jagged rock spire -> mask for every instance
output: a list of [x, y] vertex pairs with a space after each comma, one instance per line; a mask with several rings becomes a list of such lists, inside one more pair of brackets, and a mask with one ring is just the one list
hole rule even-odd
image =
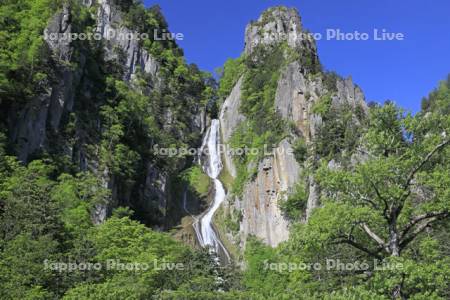
[[289, 8], [283, 6], [279, 6], [270, 8], [263, 12], [257, 21], [254, 21], [247, 25], [245, 36], [245, 54], [251, 54], [258, 45], [269, 45], [278, 43], [284, 41], [286, 41], [290, 47], [295, 48], [305, 47], [312, 48], [316, 52], [315, 42], [309, 34], [302, 29], [301, 19], [298, 12], [295, 8]]

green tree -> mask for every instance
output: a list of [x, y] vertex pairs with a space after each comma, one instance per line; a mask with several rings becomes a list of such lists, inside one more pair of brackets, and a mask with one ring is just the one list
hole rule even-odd
[[48, 268], [45, 268], [45, 260], [53, 260], [58, 257], [58, 243], [49, 235], [38, 237], [33, 237], [29, 234], [24, 233], [17, 236], [5, 245], [0, 254], [0, 297], [3, 299], [46, 299], [53, 298], [58, 288], [56, 284], [56, 274]]
[[17, 1], [13, 0], [5, 0], [0, 7], [0, 94], [2, 98], [12, 101], [17, 101], [17, 99], [28, 99], [35, 91], [39, 90], [40, 84], [45, 80], [49, 73], [45, 61], [49, 54], [44, 45], [43, 33], [49, 19], [61, 6], [61, 1], [53, 0], [21, 0]]
[[67, 231], [76, 235], [85, 233], [93, 224], [91, 218], [94, 206], [97, 204], [105, 204], [108, 198], [110, 193], [107, 189], [102, 187], [100, 180], [92, 174], [86, 172], [73, 176], [65, 174], [60, 175], [57, 183], [51, 191], [51, 196], [61, 209], [61, 219]]
[[450, 73], [446, 80], [440, 82], [439, 86], [435, 90], [430, 93], [428, 97], [424, 98], [422, 101], [422, 110], [427, 112], [431, 111], [436, 112], [440, 112], [443, 114], [450, 114]]
[[225, 63], [223, 67], [216, 70], [216, 73], [221, 77], [220, 82], [218, 93], [220, 97], [225, 98], [229, 95], [232, 89], [240, 77], [243, 73], [245, 69], [244, 60], [242, 57], [235, 59], [228, 59]]
[[[364, 138], [365, 158], [363, 162], [353, 167], [347, 168], [331, 169], [325, 164], [318, 170], [317, 179], [324, 192], [323, 207], [316, 210], [305, 230], [304, 242], [309, 241], [308, 248], [322, 243], [346, 245], [373, 259], [381, 261], [397, 261], [399, 257], [406, 257], [426, 230], [437, 230], [441, 224], [449, 222], [450, 194], [450, 140], [447, 133], [450, 129], [450, 117], [437, 114], [420, 114], [416, 116], [406, 115], [389, 102], [384, 106], [372, 110], [369, 128]], [[395, 283], [390, 284], [392, 297], [410, 296], [402, 281], [398, 277]], [[426, 126], [433, 124], [438, 120], [444, 130], [440, 131]], [[400, 272], [404, 277], [409, 275]], [[442, 289], [435, 293], [442, 293]]]
[[49, 196], [55, 183], [48, 177], [54, 170], [52, 166], [45, 164], [41, 161], [34, 161], [26, 167], [16, 165], [17, 169], [14, 172], [11, 177], [7, 178], [0, 188], [0, 198], [2, 209], [0, 217], [0, 228], [3, 242], [13, 239], [17, 235], [23, 233], [29, 233], [33, 237], [49, 234], [55, 237], [61, 236], [62, 228], [62, 224], [59, 218], [61, 211], [61, 207]]

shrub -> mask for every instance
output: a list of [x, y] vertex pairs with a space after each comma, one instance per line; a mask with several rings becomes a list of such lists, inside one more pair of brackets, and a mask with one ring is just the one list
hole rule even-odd
[[330, 111], [332, 103], [331, 95], [332, 94], [328, 93], [324, 95], [315, 103], [314, 104], [312, 108], [312, 112], [315, 114], [317, 114], [323, 117], [324, 116]]
[[218, 95], [223, 98], [226, 98], [230, 94], [232, 89], [244, 71], [244, 66], [243, 61], [244, 61], [242, 57], [235, 59], [229, 59], [225, 62], [224, 67], [216, 70], [216, 73], [221, 77], [218, 91]]
[[304, 163], [308, 156], [308, 150], [306, 142], [303, 138], [300, 138], [296, 140], [293, 145], [294, 155], [298, 163]]
[[306, 188], [304, 182], [300, 181], [301, 182], [297, 183], [292, 194], [289, 195], [286, 200], [281, 202], [279, 205], [280, 209], [284, 215], [288, 218], [292, 220], [298, 220], [302, 217], [303, 212], [306, 208], [308, 196], [308, 193]]
[[202, 171], [200, 166], [196, 165], [186, 170], [182, 173], [182, 178], [188, 182], [190, 187], [194, 189], [200, 196], [206, 196], [209, 190], [210, 182], [210, 178]]
[[328, 92], [332, 92], [337, 91], [337, 87], [336, 84], [339, 77], [339, 76], [336, 72], [332, 72], [328, 71], [323, 73], [323, 83]]

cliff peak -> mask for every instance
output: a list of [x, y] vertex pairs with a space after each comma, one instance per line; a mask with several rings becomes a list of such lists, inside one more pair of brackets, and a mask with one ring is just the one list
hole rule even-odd
[[301, 46], [301, 41], [306, 39], [311, 41], [310, 35], [303, 31], [302, 28], [301, 19], [298, 12], [295, 8], [288, 8], [284, 6], [277, 6], [269, 8], [263, 12], [257, 21], [253, 21], [248, 24], [246, 28], [245, 39], [245, 53], [248, 54], [252, 53], [255, 48], [260, 45], [269, 45], [284, 41], [286, 41], [290, 47], [295, 48]]

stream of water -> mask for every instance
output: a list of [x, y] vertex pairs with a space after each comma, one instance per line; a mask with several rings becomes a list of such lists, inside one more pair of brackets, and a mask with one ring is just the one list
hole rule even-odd
[[230, 259], [230, 255], [220, 240], [213, 226], [213, 217], [215, 213], [225, 199], [226, 194], [223, 185], [218, 177], [222, 169], [221, 155], [219, 150], [220, 142], [220, 125], [219, 120], [215, 119], [211, 121], [211, 125], [204, 138], [202, 145], [201, 152], [207, 147], [207, 158], [203, 166], [203, 169], [210, 178], [214, 185], [214, 194], [213, 201], [208, 209], [197, 219], [195, 221], [193, 225], [199, 242], [202, 247], [209, 247], [211, 253], [219, 260], [219, 256], [223, 256], [228, 262]]

